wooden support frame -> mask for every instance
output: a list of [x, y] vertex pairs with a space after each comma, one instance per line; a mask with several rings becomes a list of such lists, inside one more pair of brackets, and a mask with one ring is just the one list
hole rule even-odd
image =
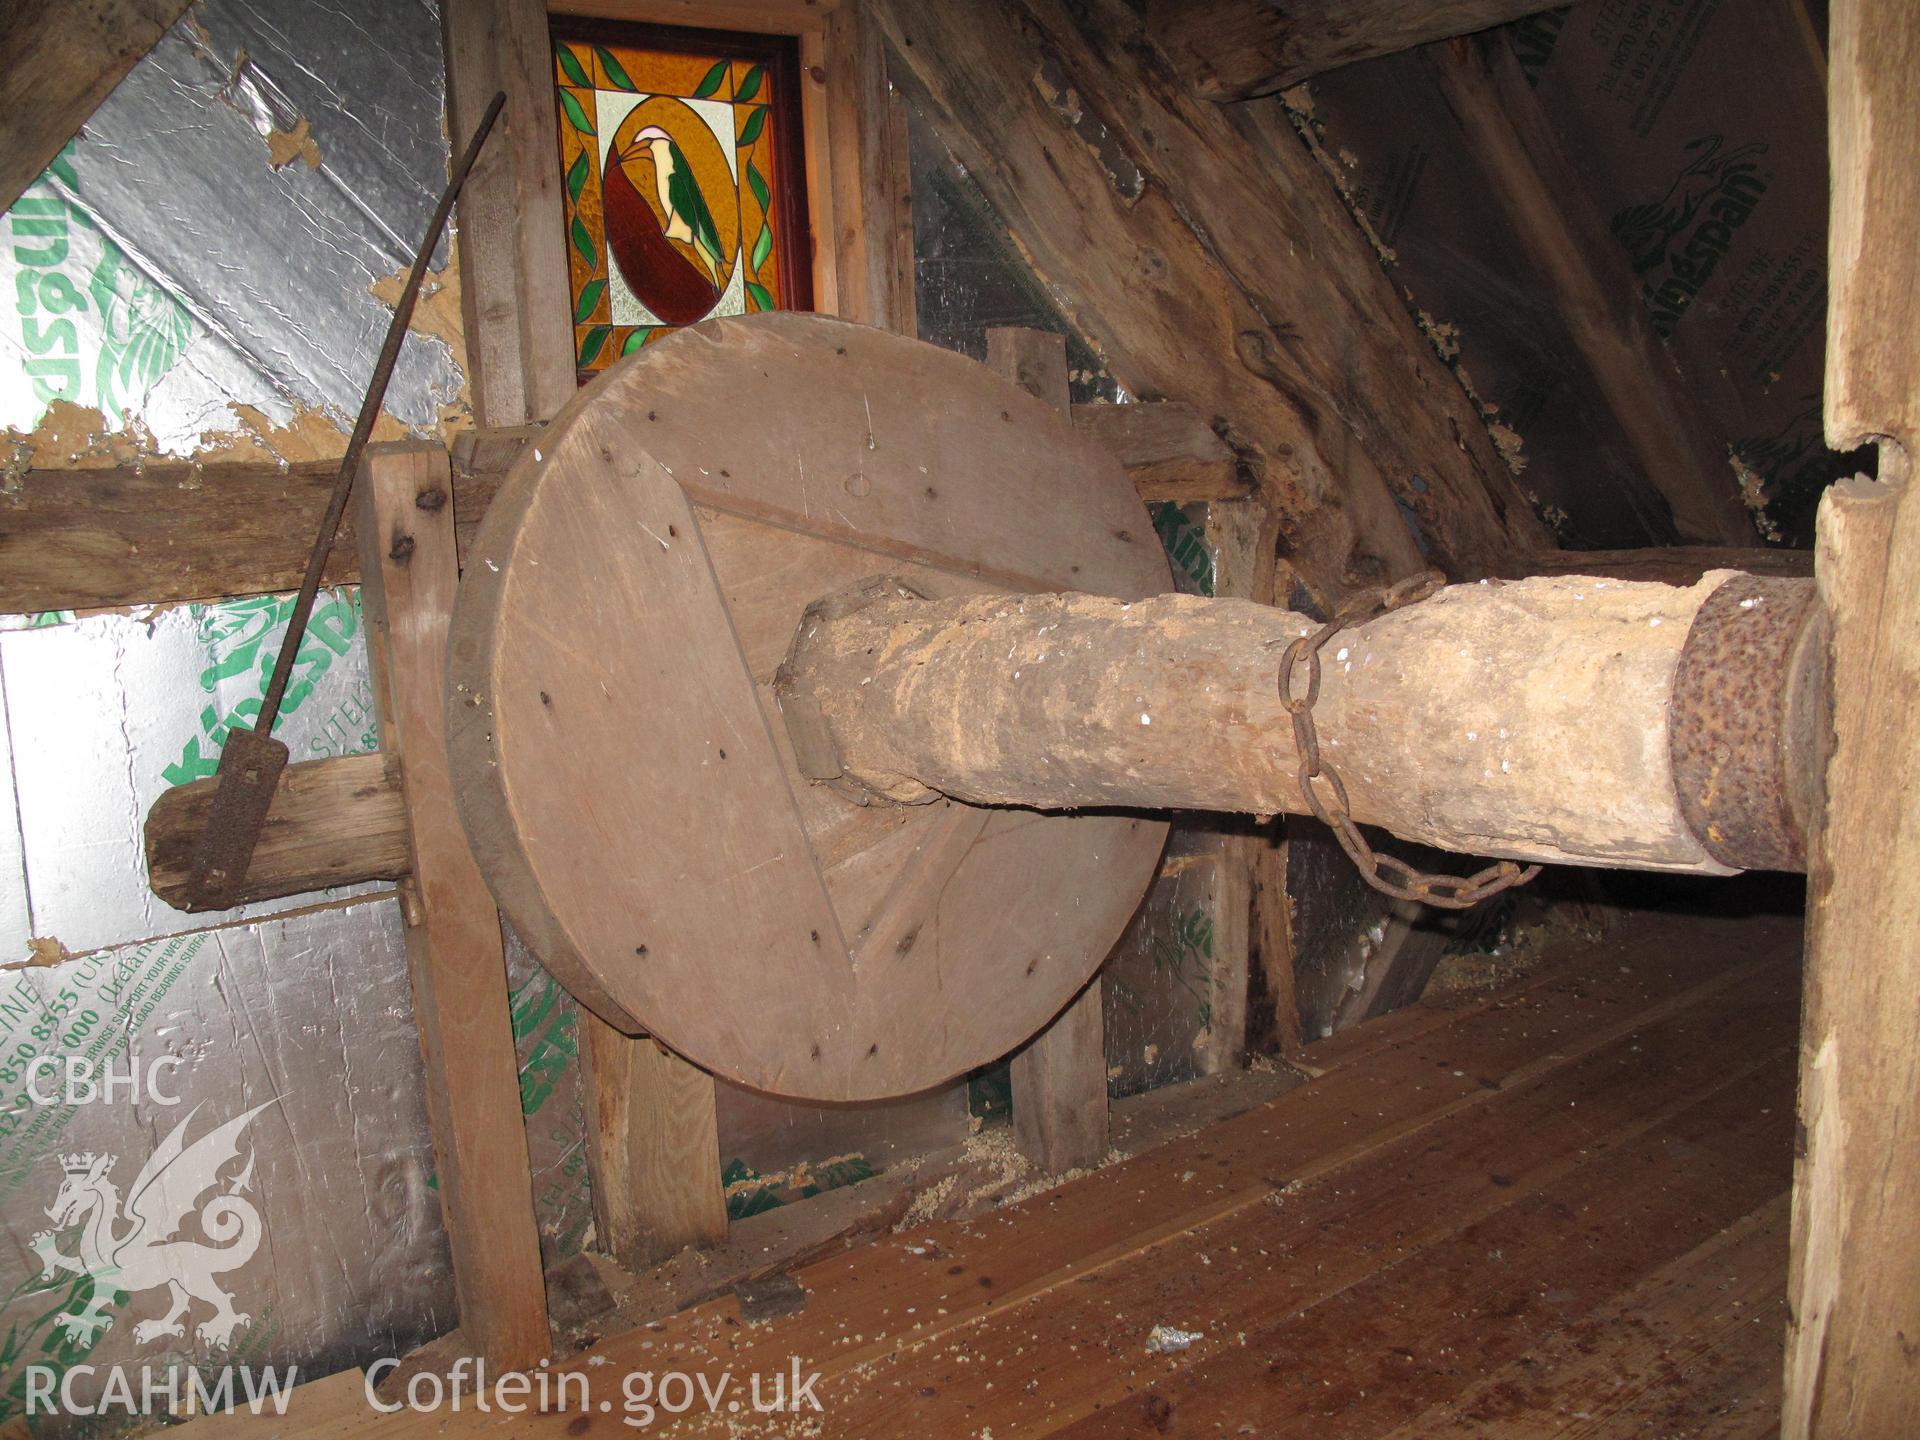
[[408, 962], [422, 1051], [440, 1194], [451, 1249], [463, 1344], [498, 1369], [531, 1369], [551, 1351], [499, 918], [455, 811], [445, 738], [443, 682], [449, 617], [458, 583], [447, 453], [434, 443], [405, 442], [370, 447], [360, 467], [355, 499], [370, 657], [384, 747], [400, 764], [411, 862], [401, 890]]
[[[914, 321], [905, 128], [888, 92], [884, 44], [859, 0], [553, 0], [445, 0], [451, 130], [496, 87], [508, 90], [508, 145], [496, 148], [495, 163], [469, 179], [459, 213], [468, 357], [478, 419], [487, 427], [550, 420], [577, 385], [565, 297], [567, 279], [547, 26], [552, 14], [795, 36], [800, 50], [802, 120], [815, 309], [911, 335]], [[590, 1022], [583, 1058], [589, 1089], [589, 1152], [598, 1224], [614, 1253], [632, 1261], [724, 1234], [712, 1078], [652, 1045]]]

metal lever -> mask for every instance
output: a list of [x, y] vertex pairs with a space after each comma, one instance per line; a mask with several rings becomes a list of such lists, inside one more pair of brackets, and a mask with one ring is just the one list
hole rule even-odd
[[360, 459], [376, 419], [412, 317], [428, 264], [456, 199], [506, 100], [505, 92], [496, 93], [453, 170], [421, 242], [383, 343], [309, 560], [303, 581], [254, 728], [230, 730], [216, 772], [217, 786], [186, 890], [189, 910], [225, 909], [246, 875], [281, 775], [289, 760], [288, 746], [271, 736]]

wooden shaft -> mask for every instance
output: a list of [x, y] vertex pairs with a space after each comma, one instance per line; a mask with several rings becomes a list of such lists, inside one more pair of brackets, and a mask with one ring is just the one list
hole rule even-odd
[[[294, 763], [283, 774], [239, 899], [251, 902], [369, 880], [400, 878], [408, 872], [407, 836], [397, 768], [391, 757], [349, 756]], [[1737, 563], [1746, 571], [1785, 578], [1811, 577], [1810, 552], [1669, 547], [1641, 551], [1557, 552], [1531, 559], [1537, 573], [1578, 573], [1616, 579], [1691, 585], [1708, 570]], [[203, 829], [215, 783], [210, 777], [164, 792], [151, 806], [145, 829], [151, 888], [166, 903], [180, 909], [193, 908], [187, 892], [191, 854]], [[483, 510], [499, 480], [500, 463], [489, 454], [475, 461], [469, 445], [466, 459], [456, 450], [453, 477], [457, 530], [464, 551], [470, 529], [468, 509]], [[1147, 405], [1080, 408], [1150, 410]], [[520, 437], [514, 435], [509, 447], [517, 455]]]
[[[802, 767], [812, 776], [905, 804], [943, 794], [972, 803], [1058, 809], [1105, 807], [1306, 813], [1290, 719], [1277, 692], [1278, 665], [1291, 640], [1318, 628], [1308, 617], [1247, 602], [1169, 595], [1131, 603], [1083, 594], [1001, 595], [930, 601], [904, 594], [894, 582], [869, 581], [859, 593], [816, 604], [803, 621], [777, 686]], [[1460, 586], [1336, 636], [1323, 648], [1323, 679], [1315, 711], [1322, 756], [1344, 781], [1355, 819], [1443, 849], [1519, 859], [1702, 873], [1733, 873], [1697, 840], [1677, 797], [1668, 735], [1676, 672], [1697, 612], [1731, 572], [1715, 572], [1689, 588], [1565, 575]], [[1742, 694], [1780, 695], [1781, 676], [1735, 676]]]

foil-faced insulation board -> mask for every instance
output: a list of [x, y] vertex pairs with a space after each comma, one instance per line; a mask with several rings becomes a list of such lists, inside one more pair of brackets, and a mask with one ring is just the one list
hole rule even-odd
[[[12, 1338], [0, 1360], [0, 1422], [22, 1414], [28, 1364], [71, 1370], [74, 1398], [92, 1406], [113, 1365], [161, 1371], [173, 1364], [297, 1365], [309, 1377], [369, 1355], [400, 1354], [455, 1323], [449, 1259], [439, 1211], [398, 906], [383, 898], [106, 950], [55, 965], [12, 970], [0, 977], [0, 1206], [8, 1224], [0, 1255], [0, 1324]], [[187, 1255], [142, 1259], [141, 1239], [174, 1222]], [[184, 1277], [191, 1300], [171, 1330], [168, 1279]], [[108, 1221], [124, 1243], [110, 1260], [97, 1224]]]
[[[339, 898], [345, 890], [263, 902], [212, 915], [189, 915], [167, 906], [147, 889], [142, 832], [147, 808], [167, 787], [213, 774], [227, 729], [252, 723], [286, 625], [292, 597], [264, 596], [162, 610], [146, 618], [108, 613], [0, 633], [0, 686], [4, 687], [7, 740], [13, 763], [1, 803], [16, 806], [8, 841], [17, 848], [14, 867], [0, 873], [0, 919], [12, 923], [0, 936], [5, 961], [25, 959], [34, 938], [38, 954], [76, 953], [179, 933]], [[356, 590], [322, 592], [301, 647], [276, 732], [298, 761], [377, 748], [377, 734]]]
[[543, 1256], [550, 1262], [577, 1253], [592, 1235], [592, 1189], [587, 1164], [577, 1007], [571, 996], [541, 965], [510, 927], [504, 927], [511, 1021], [519, 1060], [521, 1109], [525, 1119], [536, 1216]]
[[[456, 1323], [398, 909], [388, 889], [367, 885], [188, 917], [148, 893], [141, 832], [148, 806], [166, 787], [212, 774], [227, 730], [253, 719], [290, 610], [289, 596], [266, 596], [135, 613], [0, 619], [0, 966], [0, 1172], [6, 1347], [0, 1349], [0, 1425], [21, 1413], [26, 1365], [99, 1367], [73, 1393], [85, 1404], [112, 1365], [299, 1364], [302, 1379], [408, 1349]], [[129, 76], [0, 225], [0, 286], [16, 303], [0, 321], [0, 425], [31, 431], [55, 400], [71, 401], [161, 452], [188, 454], [218, 434], [320, 412], [346, 428], [391, 313], [369, 289], [405, 269], [447, 172], [439, 23], [434, 4], [367, 0], [201, 0]], [[591, 1234], [574, 1005], [528, 953], [509, 938], [509, 980], [540, 1232], [549, 1259], [574, 1253]], [[276, 731], [299, 761], [376, 748], [378, 739], [357, 591], [322, 592]], [[239, 1320], [223, 1320], [219, 1298], [195, 1297], [174, 1330], [166, 1286], [130, 1269], [103, 1279], [87, 1174], [118, 1190], [117, 1234], [137, 1223], [136, 1194], [191, 1190], [180, 1236], [217, 1249], [212, 1199], [245, 1222], [234, 1242], [252, 1251], [217, 1279]], [[445, 344], [409, 336], [385, 406], [402, 423], [425, 428], [458, 396], [462, 376]]]
[[[0, 426], [31, 432], [55, 399], [99, 410], [109, 430], [142, 427], [159, 453], [188, 455], [209, 438], [242, 430], [241, 405], [279, 426], [316, 409], [346, 429], [356, 411], [391, 314], [370, 287], [407, 269], [447, 174], [443, 68], [436, 6], [383, 0], [200, 0], [132, 70], [0, 225], [0, 291], [14, 300], [0, 320]], [[459, 394], [462, 374], [445, 343], [415, 333], [407, 340], [385, 402], [388, 412], [410, 427], [428, 427]]]

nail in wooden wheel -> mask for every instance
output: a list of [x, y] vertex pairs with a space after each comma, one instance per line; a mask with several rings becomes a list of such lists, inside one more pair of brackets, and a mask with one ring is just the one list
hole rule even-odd
[[801, 777], [769, 686], [807, 604], [877, 574], [896, 575], [929, 596], [996, 590], [1083, 590], [1132, 598], [1170, 589], [1166, 560], [1125, 471], [1056, 412], [962, 355], [825, 317], [781, 314], [708, 321], [645, 348], [581, 391], [523, 456], [494, 502], [469, 557], [453, 622], [448, 698], [454, 782], [473, 849], [504, 912], [573, 994], [621, 1030], [650, 1033], [703, 1068], [764, 1091], [819, 1100], [871, 1099], [922, 1090], [1011, 1051], [1042, 1027], [1094, 973], [1145, 891], [1164, 839], [1164, 821], [1132, 815], [1053, 815], [950, 804], [863, 807]]

